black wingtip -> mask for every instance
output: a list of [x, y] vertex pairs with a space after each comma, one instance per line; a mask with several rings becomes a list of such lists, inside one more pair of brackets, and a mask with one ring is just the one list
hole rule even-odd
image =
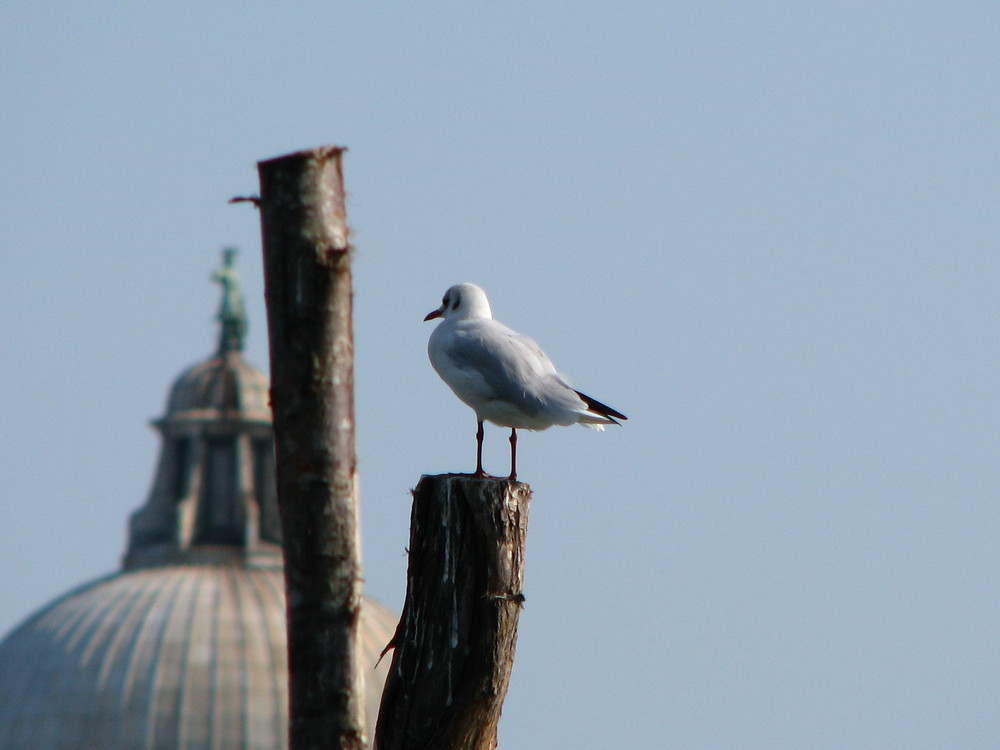
[[613, 420], [616, 418], [627, 422], [627, 417], [616, 410], [578, 391], [574, 391], [585, 403], [589, 410]]

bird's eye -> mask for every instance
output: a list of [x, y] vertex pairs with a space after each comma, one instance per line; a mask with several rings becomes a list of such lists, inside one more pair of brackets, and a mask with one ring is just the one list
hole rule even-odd
[[442, 302], [442, 308], [445, 309], [448, 307], [449, 303], [449, 298], [447, 295], [443, 297]]

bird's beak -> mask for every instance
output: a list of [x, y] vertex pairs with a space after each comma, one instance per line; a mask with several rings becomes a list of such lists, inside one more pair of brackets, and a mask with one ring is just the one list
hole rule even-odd
[[424, 321], [425, 322], [442, 316], [442, 309], [436, 309], [425, 316]]

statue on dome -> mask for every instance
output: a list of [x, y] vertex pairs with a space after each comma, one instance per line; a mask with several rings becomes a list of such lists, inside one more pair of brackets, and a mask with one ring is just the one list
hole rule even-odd
[[212, 280], [222, 285], [223, 295], [217, 319], [221, 324], [219, 353], [243, 350], [247, 327], [247, 321], [241, 282], [235, 267], [235, 257], [238, 252], [235, 248], [225, 248], [223, 252], [223, 267], [213, 273]]

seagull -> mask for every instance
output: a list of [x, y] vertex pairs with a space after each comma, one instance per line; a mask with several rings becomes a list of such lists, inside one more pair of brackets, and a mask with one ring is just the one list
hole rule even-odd
[[450, 287], [443, 297], [441, 306], [427, 315], [424, 320], [443, 319], [431, 334], [428, 344], [428, 355], [433, 367], [458, 398], [475, 410], [477, 418], [477, 466], [473, 477], [489, 477], [482, 468], [483, 422], [489, 421], [499, 426], [510, 427], [511, 463], [510, 480], [516, 480], [516, 429], [543, 430], [555, 425], [581, 425], [602, 431], [605, 424], [618, 424], [628, 418], [614, 409], [572, 388], [566, 377], [558, 372], [550, 359], [532, 339], [516, 332], [494, 319], [486, 293], [473, 283], [462, 283]]

